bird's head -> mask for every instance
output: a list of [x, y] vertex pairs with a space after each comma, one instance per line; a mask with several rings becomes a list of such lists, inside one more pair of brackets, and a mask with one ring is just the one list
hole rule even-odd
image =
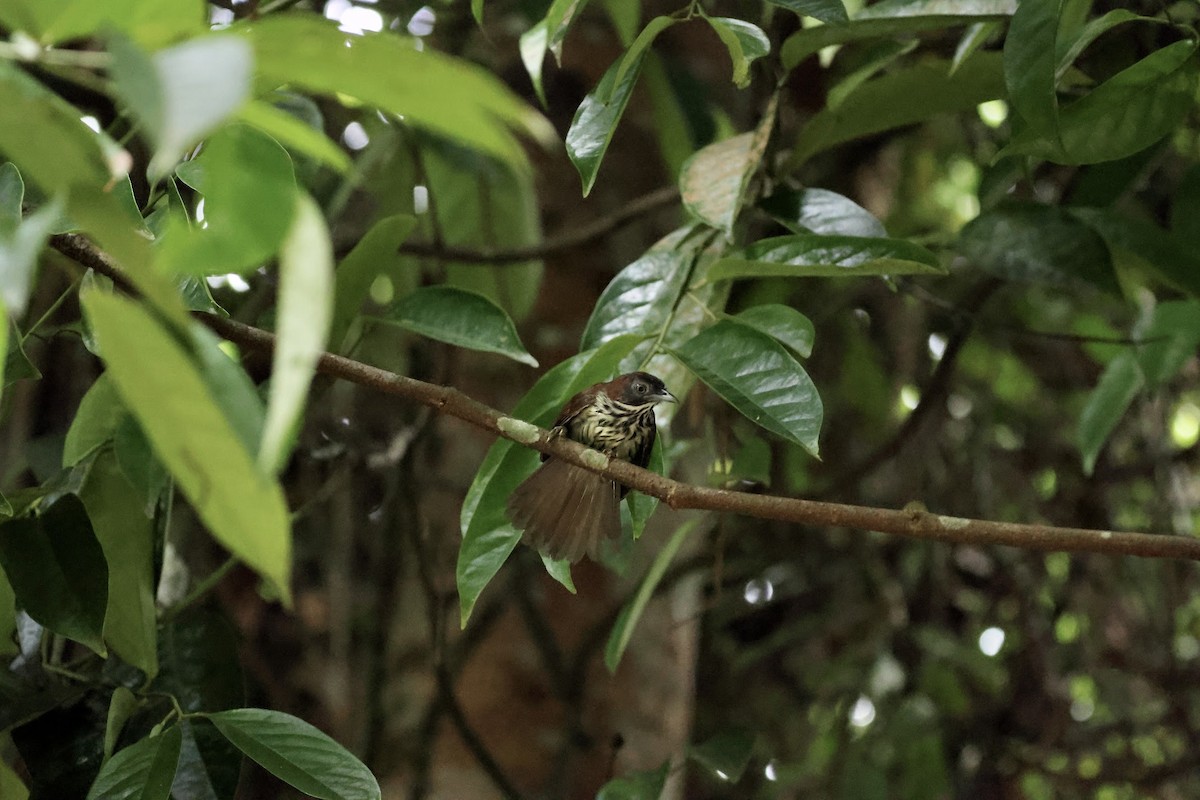
[[611, 398], [627, 405], [652, 405], [662, 402], [677, 402], [677, 400], [658, 377], [645, 372], [634, 372], [620, 376], [607, 384], [606, 390]]

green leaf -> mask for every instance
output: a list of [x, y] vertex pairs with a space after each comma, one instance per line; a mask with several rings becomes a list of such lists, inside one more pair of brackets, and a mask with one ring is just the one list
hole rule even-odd
[[1002, 205], [982, 214], [963, 228], [959, 233], [958, 251], [974, 266], [1004, 278], [1064, 285], [1081, 278], [1110, 292], [1119, 290], [1106, 243], [1092, 228], [1076, 219], [1068, 211], [1055, 207], [1012, 203]]
[[198, 157], [180, 166], [177, 172], [182, 180], [204, 195], [204, 225], [191, 226], [173, 217], [158, 249], [157, 261], [162, 271], [177, 275], [203, 275], [244, 271], [256, 267], [276, 253], [290, 230], [299, 201], [292, 163], [286, 151], [273, 139], [244, 124], [230, 124], [211, 136]]
[[264, 405], [256, 387], [239, 362], [227, 352], [226, 348], [232, 349], [232, 345], [224, 343], [205, 327], [194, 326], [190, 329], [192, 350], [203, 377], [217, 404], [247, 452], [257, 453], [262, 442], [265, 417]]
[[564, 559], [555, 560], [550, 558], [544, 554], [539, 554], [543, 563], [546, 572], [572, 594], [576, 594], [576, 589], [574, 585], [571, 573], [571, 563]]
[[809, 188], [797, 191], [787, 190], [778, 192], [762, 200], [760, 206], [782, 224], [796, 233], [808, 232], [825, 235], [836, 235], [875, 238], [883, 238], [888, 235], [882, 223], [872, 214], [848, 198], [835, 192], [817, 188]]
[[381, 321], [390, 322], [436, 340], [479, 351], [497, 353], [530, 366], [537, 366], [537, 361], [528, 352], [520, 340], [513, 323], [504, 310], [483, 295], [450, 287], [426, 287], [413, 292], [395, 304]]
[[23, 176], [49, 195], [77, 183], [101, 186], [109, 179], [109, 168], [100, 137], [81, 121], [79, 111], [20, 70], [10, 61], [3, 59], [0, 63], [0, 151], [18, 166]]
[[232, 553], [267, 578], [286, 602], [290, 602], [290, 529], [287, 510], [279, 484], [258, 470], [219, 407], [198, 371], [186, 353], [156, 320], [136, 303], [94, 290], [82, 293], [81, 301], [101, 349], [101, 355], [124, 401], [147, 434], [155, 449], [209, 530]]
[[[919, 41], [914, 39], [900, 41], [886, 40], [871, 43], [853, 51], [849, 55], [842, 53], [838, 63], [838, 76], [826, 93], [826, 107], [831, 110], [838, 109], [843, 101], [867, 81], [904, 55], [917, 48]], [[955, 66], [951, 67], [952, 74]]]
[[66, 436], [64, 443], [62, 465], [66, 467], [74, 466], [90, 453], [112, 438], [126, 412], [112, 383], [107, 374], [101, 374], [84, 395]]
[[553, 131], [547, 120], [518, 98], [502, 81], [477, 66], [430, 49], [418, 50], [412, 40], [387, 33], [349, 37], [337, 29], [336, 24], [304, 15], [271, 14], [243, 28], [254, 45], [260, 85], [275, 86], [288, 85], [320, 94], [351, 98], [403, 117], [407, 122], [494, 157], [527, 172], [527, 158], [511, 131], [521, 132], [543, 142], [553, 140]]
[[752, 307], [733, 316], [734, 321], [753, 328], [772, 337], [802, 357], [810, 357], [815, 336], [814, 326], [808, 318], [792, 307], [778, 304], [765, 304]]
[[1094, 468], [1097, 456], [1114, 428], [1145, 384], [1135, 353], [1127, 350], [1116, 357], [1109, 363], [1080, 415], [1077, 430], [1077, 438], [1082, 456], [1084, 473], [1090, 475]]
[[1194, 104], [1200, 72], [1196, 57], [1197, 41], [1188, 40], [1174, 43], [1154, 52], [1111, 78], [1080, 99], [1062, 109], [1057, 116], [1057, 136], [1043, 135], [1032, 127], [1018, 134], [998, 156], [1030, 155], [1065, 164], [1086, 164], [1121, 159], [1149, 147], [1177, 128]]
[[240, 120], [252, 126], [281, 144], [293, 154], [303, 154], [342, 174], [349, 173], [353, 163], [342, 149], [319, 129], [312, 127], [286, 111], [262, 100], [251, 100], [240, 108], [237, 115]]
[[113, 60], [114, 91], [142, 126], [156, 147], [148, 171], [153, 180], [164, 176], [188, 149], [241, 107], [249, 97], [254, 55], [250, 46], [243, 38], [226, 33], [195, 38], [148, 56], [127, 40], [116, 36], [110, 44]]
[[172, 726], [159, 735], [146, 738], [122, 750], [105, 763], [87, 795], [87, 800], [167, 800], [178, 763], [181, 743], [181, 733], [178, 726]]
[[[3, 386], [9, 385], [19, 380], [28, 379], [36, 380], [41, 378], [41, 372], [29, 359], [24, 350], [22, 337], [12, 321], [8, 319], [5, 313], [5, 338], [8, 339], [3, 368], [0, 368], [0, 375], [3, 379]], [[1, 306], [4, 300], [0, 299]]]
[[1006, 20], [1016, 8], [1016, 0], [970, 0], [948, 3], [943, 0], [900, 0], [896, 2], [883, 2], [867, 7], [853, 20], [844, 24], [831, 24], [804, 28], [791, 35], [780, 48], [780, 57], [786, 70], [791, 71], [810, 56], [828, 47], [862, 40], [895, 37], [970, 25], [980, 22]]
[[995, 22], [980, 22], [969, 25], [963, 34], [956, 49], [951, 65], [951, 74], [957, 71], [960, 66], [983, 46], [996, 32], [999, 28], [999, 24]]
[[147, 678], [153, 678], [158, 669], [157, 650], [157, 619], [154, 592], [154, 560], [155, 540], [152, 520], [143, 513], [144, 497], [122, 476], [112, 452], [103, 452], [93, 463], [80, 496], [108, 566], [108, 597], [103, 626], [103, 638], [121, 658], [146, 673]]
[[258, 452], [258, 466], [266, 472], [279, 472], [286, 465], [319, 357], [324, 352], [331, 322], [333, 295], [333, 261], [332, 246], [323, 216], [318, 206], [307, 194], [300, 194], [292, 225], [280, 251], [280, 273], [272, 377], [261, 446]]
[[1139, 337], [1147, 342], [1137, 349], [1137, 360], [1147, 385], [1151, 390], [1160, 387], [1176, 375], [1196, 353], [1200, 343], [1200, 301], [1171, 301], [1159, 303], [1156, 307], [1149, 323]]
[[774, 122], [777, 100], [777, 96], [773, 96], [757, 129], [705, 147], [693, 155], [683, 166], [680, 177], [680, 190], [685, 207], [702, 221], [731, 237], [734, 223], [742, 206], [747, 184], [760, 165]]
[[1106, 13], [1082, 26], [1078, 31], [1073, 41], [1057, 40], [1057, 66], [1055, 72], [1055, 82], [1060, 81], [1081, 53], [1092, 43], [1109, 30], [1129, 22], [1138, 21], [1162, 24], [1162, 20], [1141, 16], [1124, 9], [1116, 9]]
[[36, 621], [48, 629], [81, 643], [103, 656], [106, 652], [102, 635], [109, 580], [104, 552], [97, 540], [83, 504], [73, 494], [65, 494], [38, 515], [13, 519], [0, 525], [0, 565], [7, 576], [20, 606]]
[[22, 205], [25, 191], [24, 182], [16, 165], [10, 162], [0, 163], [0, 235], [9, 236], [20, 224], [23, 214]]
[[610, 780], [597, 793], [596, 800], [658, 800], [662, 794], [670, 768], [670, 761], [668, 760], [655, 770], [634, 773]]
[[830, 25], [848, 22], [846, 10], [841, 0], [767, 0], [772, 4], [792, 11], [800, 15], [812, 17]]
[[562, 44], [571, 25], [587, 3], [587, 0], [553, 0], [544, 18], [548, 35], [548, 48], [554, 54], [557, 61], [561, 62]]
[[803, 368], [787, 350], [772, 338], [751, 327], [729, 320], [722, 320], [703, 331], [672, 352], [705, 383], [751, 421], [791, 442], [798, 444], [816, 457], [818, 451], [818, 440], [823, 410], [816, 388]]
[[38, 209], [12, 228], [0, 225], [0, 300], [12, 315], [18, 316], [24, 313], [34, 272], [40, 254], [61, 216], [64, 205], [59, 197]]
[[135, 490], [141, 508], [147, 516], [152, 516], [162, 494], [169, 485], [169, 475], [153, 451], [144, 431], [133, 416], [126, 414], [118, 426], [113, 441], [113, 450], [122, 473]]
[[[626, 498], [630, 514], [632, 538], [636, 541], [642, 536], [647, 522], [658, 506], [658, 498], [631, 490]], [[663, 440], [662, 436], [657, 436], [651, 451], [650, 458], [646, 468], [660, 475], [667, 474], [665, 461]]]
[[941, 274], [943, 270], [936, 256], [926, 249], [907, 240], [809, 234], [799, 234], [761, 240], [740, 253], [722, 259], [707, 273], [710, 281], [739, 279], [751, 277], [858, 277], [870, 275]]
[[734, 783], [740, 780], [751, 758], [755, 741], [755, 735], [743, 729], [730, 729], [719, 732], [703, 743], [691, 745], [687, 750], [690, 758], [718, 774], [721, 779]]
[[338, 265], [335, 274], [335, 297], [329, 342], [332, 348], [340, 349], [353, 320], [360, 312], [363, 301], [367, 298], [371, 285], [377, 276], [389, 272], [391, 267], [402, 262], [397, 250], [416, 227], [416, 219], [413, 215], [402, 214], [384, 218], [375, 223]]
[[1070, 208], [1070, 215], [1089, 226], [1103, 239], [1114, 259], [1119, 256], [1135, 260], [1152, 272], [1156, 272], [1169, 283], [1200, 297], [1200, 257], [1177, 238], [1148, 220], [1126, 216], [1115, 209]]
[[597, 301], [581, 338], [580, 350], [590, 350], [616, 337], [631, 334], [642, 336], [654, 335], [666, 324], [685, 287], [699, 247], [704, 243], [695, 226], [686, 226], [671, 233], [656, 243], [642, 256], [619, 272], [608, 285]]
[[1058, 104], [1055, 90], [1056, 56], [1056, 39], [1062, 0], [1022, 0], [1014, 13], [1004, 45], [1004, 71], [1009, 101], [1026, 123], [1032, 136], [1037, 138], [1054, 137], [1058, 127]]
[[[482, 591], [499, 570], [522, 535], [506, 520], [505, 505], [510, 494], [533, 469], [538, 461], [536, 452], [503, 438], [494, 443], [483, 460], [463, 501], [460, 516], [460, 526], [463, 536], [457, 563], [456, 578], [460, 604], [461, 623], [464, 627]], [[563, 403], [575, 394], [593, 384], [612, 377], [617, 366], [641, 338], [636, 336], [619, 336], [596, 349], [583, 352], [560, 363], [543, 375], [512, 411], [512, 417], [544, 426], [553, 423]]]
[[126, 686], [117, 686], [111, 695], [106, 721], [104, 739], [104, 761], [110, 759], [115, 751], [118, 738], [126, 723], [138, 705], [138, 699]]
[[938, 114], [974, 110], [980, 103], [1005, 96], [1001, 58], [998, 53], [980, 52], [968, 59], [951, 74], [949, 62], [937, 60], [924, 61], [906, 69], [897, 70], [863, 84], [845, 98], [836, 109], [825, 109], [814, 116], [798, 136], [788, 163], [789, 169], [795, 169], [814, 154], [847, 141], [926, 121]]
[[750, 84], [749, 69], [751, 63], [770, 52], [770, 41], [764, 32], [753, 24], [734, 18], [705, 16], [705, 19], [717, 34], [728, 50], [733, 64], [733, 82], [739, 88], [744, 88]]
[[582, 179], [584, 197], [590, 193], [603, 158], [618, 123], [627, 105], [649, 47], [655, 37], [676, 21], [668, 17], [660, 16], [651, 20], [625, 54], [611, 65], [593, 91], [587, 95], [577, 110], [566, 138], [567, 152]]
[[610, 672], [615, 674], [621, 658], [644, 611], [660, 581], [686, 539], [697, 525], [694, 519], [684, 523], [677, 528], [665, 546], [657, 553], [653, 562], [639, 585], [636, 593], [622, 609], [609, 635], [605, 649], [605, 663]]
[[[0, 299], [0, 400], [3, 400], [3, 389], [9, 384], [6, 380], [7, 364], [9, 355], [8, 340], [10, 325], [9, 316], [2, 297]], [[0, 511], [6, 506], [6, 501], [0, 500]]]
[[381, 796], [379, 785], [368, 769], [346, 749], [315, 727], [289, 714], [264, 709], [244, 708], [210, 714], [206, 716], [235, 746], [269, 772], [300, 791], [321, 800], [378, 800]]

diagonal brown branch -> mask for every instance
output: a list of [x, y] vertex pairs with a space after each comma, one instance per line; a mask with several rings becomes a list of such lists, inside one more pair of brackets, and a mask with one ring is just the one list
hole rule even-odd
[[[484, 430], [564, 460], [661, 500], [674, 509], [709, 510], [820, 527], [840, 527], [895, 534], [912, 538], [979, 545], [1005, 545], [1032, 550], [1092, 553], [1200, 560], [1200, 538], [1142, 533], [1105, 531], [949, 517], [918, 509], [895, 510], [767, 495], [749, 494], [682, 483], [622, 461], [599, 458], [597, 452], [563, 437], [552, 437], [549, 431], [521, 422], [481, 403], [452, 388], [428, 383], [393, 373], [344, 357], [327, 353], [321, 356], [317, 368], [321, 373], [429, 406], [434, 411], [461, 419]], [[212, 314], [196, 312], [197, 319], [221, 336], [241, 347], [269, 354], [274, 350], [274, 336], [269, 332]], [[128, 281], [91, 243], [79, 236], [64, 244], [58, 235], [50, 240], [58, 250], [112, 278], [117, 285], [128, 286]], [[82, 243], [89, 245], [83, 253], [76, 248]]]

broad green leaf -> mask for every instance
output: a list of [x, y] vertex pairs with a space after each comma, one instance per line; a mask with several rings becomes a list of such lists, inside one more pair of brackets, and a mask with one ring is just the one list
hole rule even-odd
[[564, 559], [555, 560], [550, 558], [544, 554], [539, 554], [543, 563], [546, 572], [572, 594], [576, 594], [577, 591], [574, 585], [571, 573], [571, 563]]
[[165, 3], [160, 0], [107, 0], [101, 3], [90, 0], [16, 0], [0, 5], [0, 18], [9, 29], [25, 31], [46, 45], [114, 30], [124, 32], [147, 44], [163, 43], [190, 33], [202, 32], [205, 7], [199, 0]]
[[614, 338], [625, 334], [654, 335], [666, 324], [685, 287], [702, 241], [695, 226], [686, 226], [673, 232], [655, 244], [642, 256], [619, 272], [608, 285], [597, 301], [580, 342], [581, 351], [593, 349]]
[[888, 234], [882, 223], [872, 214], [847, 197], [825, 189], [809, 188], [797, 191], [787, 190], [777, 192], [761, 201], [760, 206], [782, 224], [796, 233], [810, 232], [818, 234], [878, 238], [885, 238]]
[[112, 452], [103, 452], [94, 461], [80, 496], [109, 567], [109, 589], [103, 628], [104, 639], [121, 658], [144, 672], [149, 680], [157, 673], [157, 620], [154, 593], [154, 560], [155, 538], [152, 520], [143, 513], [144, 496], [123, 477]]
[[101, 374], [84, 395], [66, 436], [64, 444], [62, 464], [65, 468], [73, 466], [112, 437], [126, 412], [116, 390], [107, 374]]
[[[919, 43], [915, 38], [901, 41], [886, 40], [874, 42], [850, 51], [842, 51], [835, 63], [839, 74], [826, 93], [826, 107], [831, 110], [837, 109], [845, 99], [866, 82], [891, 64], [917, 47]], [[951, 75], [955, 68], [952, 64]]]
[[139, 121], [156, 147], [148, 171], [153, 179], [168, 173], [185, 151], [241, 107], [249, 97], [254, 56], [249, 43], [239, 36], [219, 33], [192, 39], [148, 56], [137, 50], [135, 46], [118, 38], [112, 42], [114, 90]]
[[[460, 514], [460, 527], [463, 537], [456, 568], [456, 580], [460, 603], [460, 620], [464, 627], [482, 591], [498, 571], [522, 535], [507, 519], [504, 506], [510, 494], [538, 463], [537, 453], [505, 438], [494, 443], [483, 460], [464, 499]], [[616, 337], [598, 348], [582, 352], [550, 369], [512, 410], [512, 417], [544, 426], [552, 424], [563, 404], [573, 395], [595, 383], [611, 378], [620, 362], [641, 338], [630, 335]]]
[[109, 582], [107, 564], [83, 504], [73, 494], [65, 494], [38, 515], [12, 519], [0, 525], [0, 565], [7, 576], [19, 604], [31, 618], [48, 629], [85, 645], [102, 656], [106, 653], [102, 633]]
[[1014, 13], [1004, 45], [1004, 71], [1009, 101], [1028, 126], [1031, 136], [1039, 139], [1055, 137], [1058, 126], [1058, 102], [1055, 90], [1056, 58], [1056, 39], [1062, 0], [1022, 0]]
[[594, 90], [587, 95], [577, 110], [566, 138], [567, 152], [582, 179], [584, 197], [590, 193], [603, 158], [618, 123], [627, 105], [649, 46], [658, 34], [676, 21], [661, 15], [650, 22], [627, 51], [610, 66]]
[[696, 526], [696, 520], [692, 519], [684, 523], [677, 528], [665, 546], [657, 553], [653, 562], [639, 585], [636, 593], [622, 609], [610, 633], [605, 649], [605, 664], [611, 673], [615, 673], [623, 654], [644, 611], [660, 581], [684, 542]]
[[623, 47], [629, 47], [637, 36], [641, 15], [641, 4], [628, 2], [628, 0], [602, 0], [602, 3]]
[[1061, 80], [1081, 53], [1092, 43], [1109, 30], [1129, 22], [1138, 21], [1162, 24], [1162, 20], [1141, 16], [1124, 9], [1114, 9], [1090, 21], [1080, 29], [1072, 41], [1060, 38], [1056, 41], [1057, 49], [1057, 65], [1055, 75], [1056, 82]]
[[[659, 503], [658, 498], [643, 494], [635, 490], [630, 490], [626, 498], [630, 517], [632, 536], [634, 540], [640, 539], [644, 531], [646, 523], [657, 508]], [[663, 437], [661, 433], [656, 439], [652, 448], [649, 461], [646, 468], [660, 475], [668, 474], [665, 462]]]
[[700, 150], [684, 164], [680, 177], [680, 190], [685, 207], [694, 215], [731, 238], [734, 224], [742, 206], [747, 185], [759, 167], [773, 127], [777, 103], [777, 95], [773, 95], [757, 129], [708, 146]]
[[303, 154], [340, 173], [348, 173], [352, 167], [352, 163], [344, 151], [320, 130], [313, 128], [291, 114], [267, 102], [260, 100], [251, 100], [240, 108], [237, 114], [238, 118], [279, 142], [293, 154]]
[[668, 760], [655, 770], [634, 773], [610, 780], [597, 793], [596, 800], [658, 800], [662, 794], [670, 769], [670, 761]]
[[1106, 368], [1080, 415], [1077, 430], [1077, 438], [1082, 456], [1084, 473], [1091, 475], [1099, 453], [1109, 436], [1132, 402], [1145, 385], [1143, 376], [1134, 351], [1125, 351], [1112, 360]]
[[1146, 342], [1137, 349], [1137, 360], [1147, 386], [1151, 389], [1158, 388], [1175, 376], [1196, 353], [1200, 343], [1200, 301], [1166, 301], [1157, 305], [1145, 330], [1138, 337]]
[[378, 275], [387, 273], [390, 265], [400, 262], [398, 248], [412, 232], [416, 225], [416, 217], [409, 215], [395, 215], [378, 220], [336, 267], [335, 278], [335, 296], [329, 341], [331, 348], [341, 351], [344, 340], [353, 320], [360, 312], [363, 301], [367, 298], [372, 283]]
[[1000, 206], [979, 216], [960, 231], [958, 249], [971, 265], [1004, 278], [1063, 285], [1081, 279], [1115, 293], [1118, 287], [1108, 250], [1103, 239], [1090, 227], [1076, 219], [1067, 211], [1054, 207], [1012, 203]]
[[401, 299], [380, 320], [396, 324], [430, 338], [478, 351], [497, 353], [522, 363], [537, 367], [537, 362], [521, 343], [513, 323], [504, 310], [482, 295], [450, 287], [426, 287], [418, 290]]
[[951, 65], [950, 74], [956, 72], [960, 66], [983, 46], [996, 32], [999, 28], [999, 22], [979, 22], [970, 24], [963, 34], [956, 48]]
[[172, 726], [158, 736], [151, 736], [123, 749], [105, 763], [87, 795], [87, 800], [167, 800], [178, 763], [181, 743], [181, 733], [178, 726]]
[[100, 136], [81, 121], [79, 111], [6, 59], [0, 59], [0, 151], [19, 168], [23, 177], [36, 185], [48, 196], [77, 183], [101, 186], [110, 178], [110, 170]]
[[185, 719], [179, 726], [182, 732], [183, 738], [175, 779], [172, 785], [172, 797], [199, 800], [217, 800], [221, 798], [234, 796], [243, 762], [240, 752], [211, 726], [194, 724]]
[[802, 357], [808, 357], [811, 353], [815, 332], [812, 322], [804, 315], [792, 307], [778, 304], [765, 304], [752, 307], [737, 314], [732, 318], [736, 321], [753, 328], [772, 337]]
[[180, 166], [178, 172], [181, 179], [204, 196], [203, 220], [206, 225], [192, 226], [173, 217], [158, 249], [157, 261], [162, 271], [177, 275], [203, 275], [245, 271], [259, 266], [278, 250], [290, 230], [298, 203], [298, 195], [292, 162], [286, 151], [270, 137], [244, 124], [230, 124], [211, 136], [198, 157]]
[[699, 378], [752, 422], [802, 447], [814, 456], [818, 455], [818, 439], [823, 411], [816, 388], [803, 368], [789, 352], [774, 339], [748, 326], [729, 320], [723, 320], [706, 329], [672, 352]]
[[845, 23], [848, 19], [845, 7], [840, 0], [767, 0], [772, 4], [792, 11], [803, 16], [809, 16], [830, 25]]
[[752, 62], [770, 52], [770, 41], [762, 30], [753, 24], [734, 18], [704, 17], [729, 51], [733, 66], [733, 82], [739, 88], [744, 88], [750, 84], [749, 69]]
[[753, 752], [755, 737], [753, 733], [743, 729], [729, 729], [718, 733], [704, 742], [688, 746], [688, 757], [701, 764], [719, 775], [721, 779], [734, 783], [738, 782], [744, 773]]
[[325, 350], [332, 313], [333, 293], [333, 261], [332, 246], [324, 218], [318, 206], [307, 194], [299, 194], [292, 224], [280, 252], [280, 273], [272, 373], [261, 447], [258, 452], [259, 468], [269, 473], [282, 471], [293, 448], [295, 434], [319, 357]]
[[[2, 568], [0, 568], [0, 656], [11, 656], [17, 654], [18, 648], [13, 637], [16, 627], [15, 604], [15, 596], [14, 591]], [[0, 494], [0, 516], [11, 516], [12, 508], [8, 501]]]
[[1197, 41], [1186, 39], [1158, 50], [1112, 77], [1083, 97], [1060, 110], [1057, 119], [1057, 137], [1040, 134], [1034, 127], [1018, 133], [998, 156], [1030, 155], [1065, 164], [1086, 164], [1120, 159], [1147, 148], [1174, 130], [1194, 105], [1200, 71], [1196, 57]]
[[113, 439], [113, 450], [122, 474], [128, 482], [136, 491], [133, 496], [138, 498], [139, 506], [147, 517], [152, 516], [160, 498], [169, 485], [170, 477], [161, 461], [157, 458], [145, 433], [132, 415], [126, 414], [118, 426]]
[[795, 169], [812, 155], [841, 143], [880, 132], [923, 122], [938, 114], [973, 110], [982, 102], [1003, 97], [1005, 92], [1000, 57], [998, 53], [982, 52], [974, 55], [951, 75], [947, 61], [925, 61], [866, 82], [845, 98], [839, 108], [823, 110], [813, 117], [798, 136], [788, 163], [789, 169]]
[[708, 273], [709, 281], [739, 279], [753, 277], [859, 277], [868, 275], [939, 274], [943, 271], [936, 256], [924, 248], [906, 240], [832, 235], [798, 234], [761, 240], [740, 252], [720, 260]]
[[104, 761], [111, 758], [116, 748], [117, 741], [126, 723], [138, 705], [138, 698], [126, 686], [118, 686], [114, 690], [110, 699], [105, 728], [104, 741]]
[[34, 272], [39, 256], [61, 215], [64, 205], [59, 197], [39, 208], [10, 230], [0, 225], [0, 300], [12, 315], [18, 316], [24, 313]]
[[413, 41], [387, 32], [353, 37], [338, 31], [336, 24], [307, 15], [272, 14], [243, 28], [254, 45], [260, 85], [273, 87], [286, 84], [320, 94], [352, 98], [405, 118], [408, 123], [437, 133], [463, 145], [490, 154], [522, 170], [528, 169], [526, 156], [511, 131], [521, 132], [543, 142], [554, 139], [551, 125], [494, 76], [473, 65], [430, 49], [418, 50]]
[[546, 53], [548, 49], [548, 28], [544, 18], [520, 36], [519, 43], [519, 50], [522, 62], [529, 76], [537, 96], [543, 107], [547, 106], [543, 82], [543, 72]]
[[275, 776], [298, 790], [321, 800], [378, 800], [381, 796], [379, 785], [372, 774], [353, 754], [315, 727], [289, 714], [263, 709], [244, 708], [205, 715], [219, 731], [245, 754]]
[[780, 48], [780, 56], [786, 70], [790, 71], [812, 55], [830, 46], [865, 40], [916, 34], [990, 21], [1003, 21], [1011, 16], [1017, 5], [1016, 0], [982, 0], [978, 2], [953, 0], [902, 0], [898, 2], [883, 2], [866, 8], [853, 20], [844, 24], [831, 24], [805, 28], [791, 35]]
[[[287, 603], [290, 599], [290, 529], [287, 510], [279, 484], [259, 471], [220, 409], [191, 359], [160, 324], [136, 303], [94, 290], [82, 293], [81, 302], [98, 341], [104, 361], [127, 407], [142, 426], [158, 454], [211, 533], [233, 553], [266, 578]], [[156, 365], [154, 370], [145, 370], [147, 362]]]

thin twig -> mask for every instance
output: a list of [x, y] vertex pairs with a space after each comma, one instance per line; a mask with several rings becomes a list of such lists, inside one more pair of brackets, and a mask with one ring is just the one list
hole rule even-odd
[[507, 264], [539, 259], [588, 244], [606, 235], [645, 214], [659, 208], [679, 201], [678, 189], [671, 186], [662, 188], [631, 201], [610, 215], [602, 217], [587, 225], [581, 226], [547, 238], [539, 244], [505, 250], [491, 250], [485, 251], [426, 243], [406, 242], [400, 246], [399, 253], [406, 255], [436, 258], [447, 261], [459, 261], [480, 264]]
[[[958, 544], [1003, 545], [1038, 551], [1083, 552], [1158, 558], [1180, 558], [1200, 561], [1200, 538], [1062, 527], [943, 516], [916, 508], [896, 510], [723, 490], [682, 483], [616, 459], [599, 458], [595, 450], [495, 410], [450, 387], [439, 386], [396, 374], [345, 357], [324, 353], [317, 362], [318, 372], [425, 405], [492, 433], [580, 467], [657, 498], [671, 508], [719, 511], [822, 528], [848, 528]], [[245, 348], [268, 354], [274, 353], [274, 334], [206, 312], [194, 312], [194, 317], [221, 336]], [[96, 271], [111, 270], [111, 265], [94, 259]]]

